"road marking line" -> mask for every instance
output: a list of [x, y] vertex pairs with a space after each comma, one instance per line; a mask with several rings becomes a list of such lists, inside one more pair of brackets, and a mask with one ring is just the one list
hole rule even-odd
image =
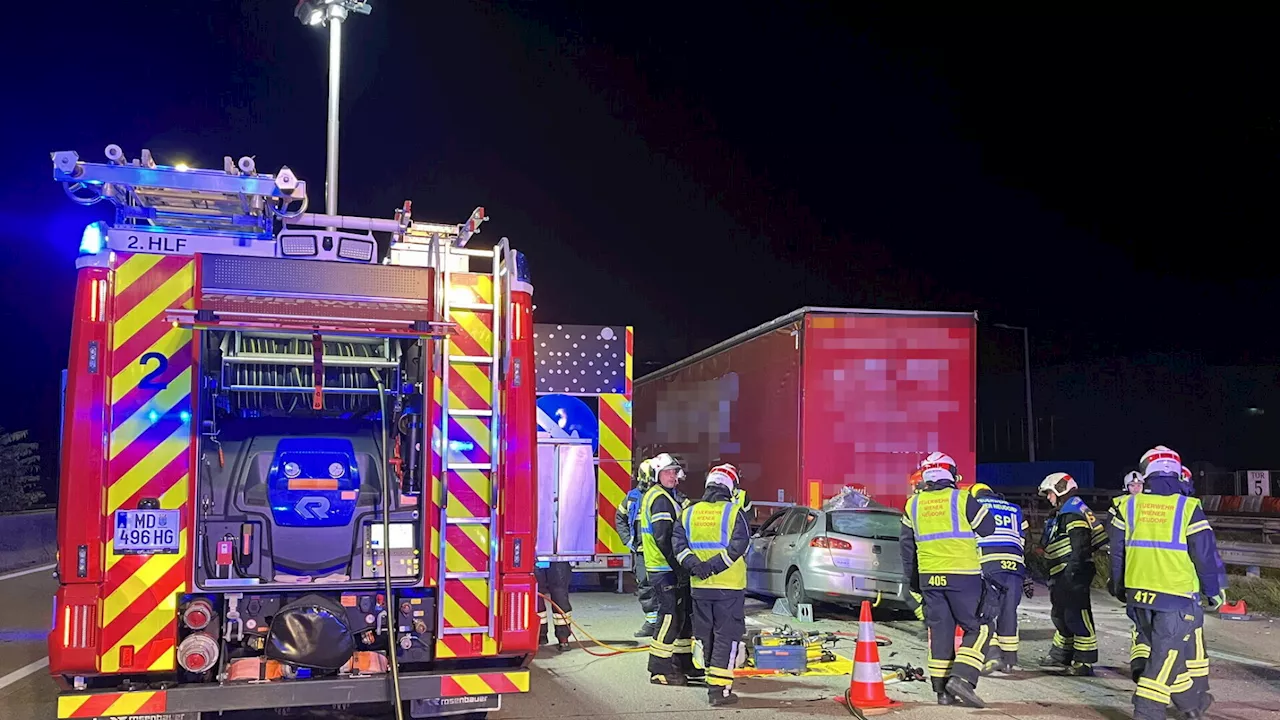
[[23, 576], [39, 572], [50, 570], [56, 567], [56, 564], [47, 564], [9, 573], [8, 574], [0, 575], [0, 581]]
[[6, 675], [0, 678], [0, 690], [8, 686], [19, 681], [28, 676], [48, 666], [50, 659], [46, 656]]

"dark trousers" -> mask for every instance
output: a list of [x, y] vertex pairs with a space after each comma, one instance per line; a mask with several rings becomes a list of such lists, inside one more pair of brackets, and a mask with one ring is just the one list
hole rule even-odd
[[[935, 692], [942, 692], [947, 678], [953, 676], [964, 680], [975, 686], [985, 663], [985, 650], [990, 637], [990, 628], [980, 621], [977, 614], [981, 590], [981, 577], [950, 575], [947, 590], [927, 587], [922, 590], [925, 619], [929, 634], [928, 668]], [[959, 651], [955, 647], [956, 627], [962, 628], [963, 637]]]
[[[1092, 615], [1090, 582], [1069, 582], [1064, 579], [1050, 582], [1051, 616], [1055, 629], [1050, 656], [1052, 660], [1069, 665], [1073, 663], [1092, 665], [1098, 661], [1098, 643]], [[1092, 581], [1092, 572], [1087, 579]]]
[[1002, 660], [1011, 667], [1016, 664], [1020, 644], [1017, 612], [1022, 595], [1022, 576], [1012, 572], [998, 572], [987, 576], [991, 581], [1002, 587], [1004, 591], [1001, 597], [998, 613], [991, 623], [994, 631], [992, 639], [987, 648], [986, 655], [988, 660]]
[[1140, 627], [1136, 613], [1137, 608], [1130, 606], [1126, 610], [1127, 615], [1133, 624], [1131, 632], [1130, 668], [1132, 680], [1136, 683], [1143, 673], [1151, 652], [1149, 631], [1144, 627]]
[[645, 622], [652, 623], [656, 626], [658, 618], [658, 611], [657, 600], [646, 569], [643, 553], [632, 552], [633, 570], [637, 586], [637, 594], [641, 607], [645, 614]]
[[694, 636], [701, 646], [702, 654], [701, 661], [706, 673], [706, 680], [709, 686], [732, 687], [738, 655], [745, 652], [743, 641], [745, 633], [745, 593], [741, 591], [722, 591], [712, 591], [711, 597], [693, 597], [693, 611], [692, 628]]
[[1203, 613], [1197, 604], [1181, 610], [1158, 611], [1139, 607], [1130, 607], [1130, 613], [1137, 626], [1150, 637], [1151, 655], [1138, 679], [1133, 699], [1135, 720], [1163, 720], [1166, 715], [1166, 708], [1171, 703], [1184, 714], [1205, 709], [1207, 682], [1207, 661], [1204, 667], [1203, 682], [1196, 684], [1189, 661], [1197, 657], [1197, 644], [1202, 645], [1202, 635], [1198, 637], [1196, 632], [1203, 624]]
[[690, 589], [687, 577], [679, 577], [676, 572], [668, 571], [650, 575], [658, 608], [658, 626], [653, 640], [650, 644], [648, 667], [651, 676], [675, 677], [702, 676], [694, 667], [692, 656], [692, 626]]
[[[554, 628], [557, 641], [561, 643], [567, 642], [571, 633], [570, 624], [572, 620], [572, 605], [570, 601], [569, 588], [572, 575], [571, 565], [567, 562], [551, 562], [548, 568], [536, 567], [535, 572], [539, 596], [537, 602], [537, 609], [541, 618], [540, 643], [544, 644], [548, 642], [547, 624], [549, 615]], [[560, 609], [550, 608], [550, 613], [547, 605], [542, 597], [544, 593], [549, 594], [553, 603]]]

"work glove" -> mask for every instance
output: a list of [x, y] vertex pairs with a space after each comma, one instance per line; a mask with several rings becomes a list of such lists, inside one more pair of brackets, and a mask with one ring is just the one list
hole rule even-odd
[[1220, 607], [1226, 603], [1226, 599], [1225, 592], [1219, 592], [1218, 594], [1210, 598], [1202, 598], [1202, 603], [1207, 611], [1217, 611]]
[[1029, 599], [1034, 598], [1035, 588], [1035, 583], [1033, 579], [1029, 577], [1024, 577], [1022, 591], [1024, 596]]
[[708, 562], [699, 562], [691, 570], [692, 575], [697, 576], [700, 580], [705, 580], [711, 577], [714, 573], [712, 568]]
[[1117, 580], [1110, 583], [1109, 589], [1114, 597], [1122, 603], [1128, 603], [1127, 590], [1122, 581]]

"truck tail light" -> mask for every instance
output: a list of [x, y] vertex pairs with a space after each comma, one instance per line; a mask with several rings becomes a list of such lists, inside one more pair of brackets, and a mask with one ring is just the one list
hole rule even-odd
[[525, 591], [506, 591], [504, 595], [504, 607], [503, 630], [507, 632], [522, 632], [528, 629], [529, 607], [532, 600], [532, 593]]
[[96, 648], [97, 633], [96, 606], [84, 604], [68, 604], [63, 606], [62, 631], [62, 645], [64, 649], [79, 650]]
[[98, 585], [79, 583], [72, 585], [63, 585], [56, 591], [52, 628], [48, 636], [48, 647], [50, 670], [56, 674], [80, 674], [96, 672], [98, 668], [98, 645], [100, 641], [98, 610]]
[[503, 575], [500, 593], [500, 613], [501, 621], [497, 628], [499, 652], [505, 654], [529, 653], [537, 651], [537, 636], [540, 628], [536, 616], [536, 583], [533, 574], [521, 574], [519, 575]]
[[810, 547], [843, 550], [853, 550], [852, 544], [846, 541], [840, 539], [823, 536], [813, 538], [810, 542]]

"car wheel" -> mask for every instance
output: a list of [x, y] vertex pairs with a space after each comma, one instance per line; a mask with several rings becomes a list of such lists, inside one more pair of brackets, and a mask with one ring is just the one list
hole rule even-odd
[[787, 605], [793, 614], [797, 614], [799, 605], [808, 602], [807, 594], [801, 574], [799, 570], [796, 569], [788, 576], [785, 589]]

